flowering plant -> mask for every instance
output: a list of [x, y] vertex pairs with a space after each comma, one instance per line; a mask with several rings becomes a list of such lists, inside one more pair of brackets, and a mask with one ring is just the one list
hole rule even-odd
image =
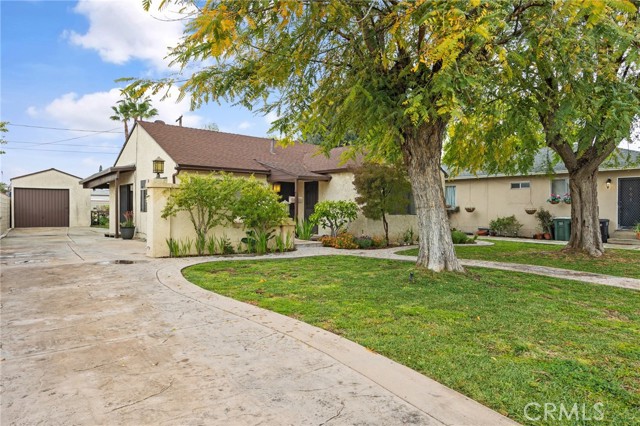
[[572, 201], [570, 193], [565, 193], [562, 199], [563, 202], [567, 204], [571, 204]]
[[562, 197], [560, 195], [552, 193], [548, 199], [547, 198], [547, 202], [554, 204], [555, 204], [559, 203], [562, 199]]
[[134, 214], [133, 216], [133, 211], [125, 211], [123, 214], [125, 221], [121, 223], [122, 228], [123, 227], [133, 227], [135, 226], [133, 220]]

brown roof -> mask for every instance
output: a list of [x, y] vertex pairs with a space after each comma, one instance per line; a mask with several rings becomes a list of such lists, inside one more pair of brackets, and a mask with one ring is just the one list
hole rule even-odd
[[135, 123], [144, 129], [171, 157], [182, 168], [202, 168], [214, 170], [241, 171], [268, 174], [272, 168], [304, 179], [322, 178], [316, 172], [345, 170], [356, 163], [341, 164], [340, 156], [345, 148], [338, 148], [331, 151], [329, 158], [322, 154], [318, 154], [319, 147], [311, 144], [297, 143], [286, 147], [274, 146], [271, 139], [170, 125], [159, 122], [149, 122], [142, 121]]

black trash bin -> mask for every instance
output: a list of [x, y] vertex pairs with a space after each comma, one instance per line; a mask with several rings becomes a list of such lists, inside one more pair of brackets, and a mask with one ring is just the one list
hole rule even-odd
[[610, 220], [608, 219], [599, 219], [600, 224], [600, 228], [602, 240], [603, 244], [608, 242], [609, 234], [609, 224]]

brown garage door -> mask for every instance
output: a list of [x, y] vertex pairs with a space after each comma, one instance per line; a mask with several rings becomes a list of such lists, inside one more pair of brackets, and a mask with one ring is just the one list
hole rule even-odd
[[69, 190], [65, 189], [46, 189], [24, 188], [15, 188], [13, 195], [14, 199], [15, 227], [69, 227]]

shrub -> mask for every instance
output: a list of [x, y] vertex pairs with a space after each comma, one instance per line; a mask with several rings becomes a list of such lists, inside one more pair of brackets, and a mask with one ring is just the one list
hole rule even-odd
[[451, 232], [452, 239], [454, 244], [474, 244], [476, 240], [477, 236], [471, 238], [464, 233], [464, 232], [457, 230], [453, 229]]
[[402, 243], [412, 245], [414, 241], [415, 237], [415, 235], [414, 231], [412, 227], [410, 227], [404, 231], [402, 235]]
[[296, 223], [296, 227], [295, 232], [298, 239], [305, 240], [310, 240], [313, 233], [314, 222], [307, 220], [303, 220]]
[[535, 217], [538, 221], [539, 227], [543, 233], [550, 233], [553, 226], [553, 218], [552, 214], [548, 211], [542, 208], [541, 208], [535, 213]]
[[342, 249], [354, 249], [358, 248], [353, 235], [348, 233], [342, 233], [336, 237], [335, 248]]
[[387, 241], [385, 237], [381, 236], [376, 236], [372, 237], [372, 246], [375, 248], [387, 247]]
[[368, 249], [372, 247], [373, 245], [373, 240], [371, 237], [365, 236], [360, 236], [362, 237], [355, 238], [354, 243], [361, 249]]
[[337, 236], [341, 229], [347, 225], [350, 222], [356, 219], [358, 211], [358, 207], [355, 202], [341, 200], [343, 201], [322, 201], [316, 204], [314, 208], [314, 212], [309, 218], [314, 224], [318, 224], [331, 230], [331, 236]]
[[320, 241], [324, 247], [336, 247], [336, 237], [328, 236], [325, 235], [320, 238]]
[[506, 236], [517, 236], [520, 230], [523, 225], [518, 221], [514, 214], [513, 216], [498, 218], [490, 222], [490, 228], [495, 231], [497, 235]]
[[167, 244], [169, 249], [170, 257], [178, 257], [179, 255], [179, 245], [178, 241], [177, 241], [172, 238], [166, 239]]

